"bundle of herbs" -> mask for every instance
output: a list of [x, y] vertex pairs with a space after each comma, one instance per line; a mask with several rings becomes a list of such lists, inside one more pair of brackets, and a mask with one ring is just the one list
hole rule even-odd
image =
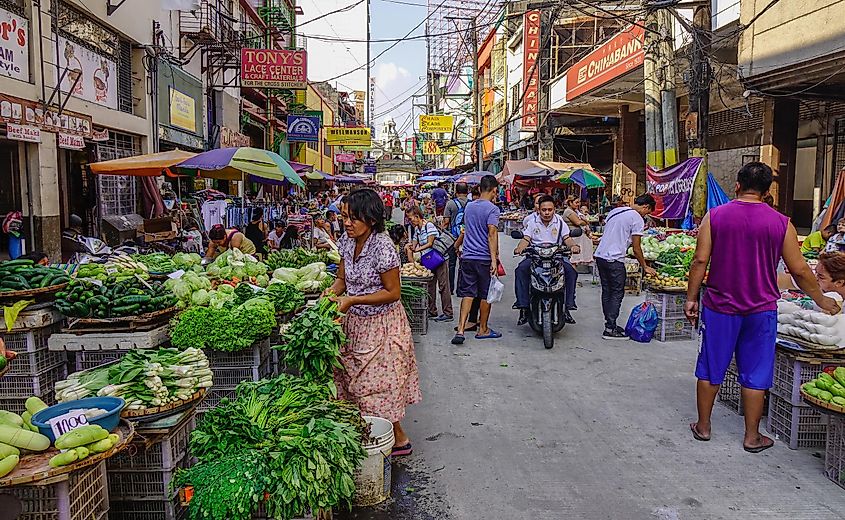
[[293, 284], [286, 283], [270, 284], [264, 294], [269, 297], [274, 304], [277, 313], [288, 313], [293, 312], [305, 306], [305, 298], [304, 293], [298, 290]]
[[295, 367], [303, 378], [310, 380], [332, 384], [333, 370], [343, 368], [339, 360], [341, 345], [347, 340], [339, 321], [341, 315], [335, 302], [327, 298], [322, 298], [315, 306], [307, 309], [295, 317], [285, 329], [282, 345], [273, 346], [273, 348], [285, 352], [285, 360], [288, 365]]
[[366, 455], [362, 445], [367, 429], [358, 409], [350, 403], [334, 400], [327, 385], [283, 374], [275, 379], [241, 383], [233, 400], [225, 399], [215, 408], [206, 413], [198, 427], [191, 435], [190, 449], [199, 462], [191, 468], [177, 472], [175, 486], [193, 486], [194, 495], [189, 508], [190, 519], [199, 520], [248, 520], [263, 501], [267, 516], [283, 520], [349, 503], [354, 494], [353, 472]]
[[222, 351], [239, 351], [249, 347], [257, 340], [269, 336], [277, 325], [274, 304], [265, 297], [256, 297], [236, 306], [217, 309], [209, 307], [190, 307], [178, 315], [171, 323], [171, 341], [174, 347], [181, 348], [187, 347], [206, 348]]

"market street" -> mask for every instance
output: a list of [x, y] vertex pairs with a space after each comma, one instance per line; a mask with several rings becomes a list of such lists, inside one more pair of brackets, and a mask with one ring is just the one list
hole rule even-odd
[[[694, 441], [687, 425], [696, 418], [693, 369], [698, 345], [693, 341], [644, 344], [601, 340], [600, 287], [591, 285], [591, 275], [579, 276], [577, 323], [557, 335], [554, 349], [548, 352], [527, 326], [516, 328], [516, 312], [510, 309], [513, 299], [514, 241], [499, 234], [508, 290], [501, 304], [494, 305], [491, 326], [505, 334], [501, 340], [475, 341], [470, 334], [461, 348], [449, 344], [454, 323], [430, 323], [429, 332], [416, 347], [424, 402], [409, 408], [405, 424], [415, 447], [414, 454], [394, 462], [394, 478], [401, 468], [401, 479], [388, 502], [372, 510], [356, 511], [351, 517], [365, 519], [654, 519], [845, 519], [845, 495], [823, 475], [823, 450], [790, 450], [781, 442], [761, 455], [742, 451], [742, 418], [717, 402], [714, 409], [712, 441], [706, 443]], [[642, 301], [642, 297], [626, 296], [620, 321], [624, 323], [633, 305]]]

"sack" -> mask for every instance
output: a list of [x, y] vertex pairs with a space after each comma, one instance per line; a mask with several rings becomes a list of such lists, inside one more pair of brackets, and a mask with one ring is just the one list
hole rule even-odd
[[463, 227], [464, 217], [465, 204], [461, 204], [459, 199], [455, 198], [454, 201], [457, 208], [457, 212], [454, 217], [450, 223], [450, 231], [454, 238], [457, 238], [460, 234], [462, 227]]
[[454, 247], [456, 240], [450, 233], [441, 231], [431, 247], [445, 257], [448, 256], [448, 251]]
[[491, 278], [486, 301], [490, 304], [496, 303], [502, 300], [503, 295], [505, 287], [503, 283], [496, 277]]
[[420, 263], [429, 270], [433, 272], [441, 265], [445, 262], [444, 256], [436, 250], [432, 248], [427, 252], [421, 255], [420, 259]]
[[642, 343], [647, 343], [651, 341], [657, 328], [659, 319], [655, 306], [650, 302], [646, 302], [633, 309], [627, 323], [625, 330], [630, 339]]

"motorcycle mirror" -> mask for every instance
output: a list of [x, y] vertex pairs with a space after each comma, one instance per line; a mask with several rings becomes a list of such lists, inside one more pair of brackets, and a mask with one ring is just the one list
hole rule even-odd
[[572, 238], [576, 238], [579, 237], [583, 234], [583, 230], [579, 227], [574, 227], [570, 229], [570, 235], [568, 235]]
[[514, 239], [521, 240], [524, 236], [524, 235], [521, 231], [517, 230], [512, 230], [510, 236]]

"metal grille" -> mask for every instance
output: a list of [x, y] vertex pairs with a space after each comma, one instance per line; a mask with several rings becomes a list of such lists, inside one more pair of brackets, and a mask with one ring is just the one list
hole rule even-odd
[[0, 7], [21, 16], [26, 16], [23, 0], [0, 0]]
[[120, 54], [118, 62], [118, 107], [121, 112], [133, 113], [132, 80], [131, 45], [126, 41], [120, 41]]
[[[99, 215], [100, 219], [106, 216], [136, 213], [137, 197], [135, 177], [102, 175], [97, 177], [97, 183], [99, 206]], [[110, 131], [110, 137], [108, 141], [97, 144], [97, 152], [99, 161], [128, 157], [140, 154], [140, 140], [133, 136]]]
[[63, 2], [59, 2], [57, 6], [56, 27], [58, 32], [84, 46], [114, 59], [120, 59], [120, 41], [117, 34], [87, 17], [86, 15]]
[[758, 130], [762, 128], [763, 112], [763, 102], [751, 104], [748, 107], [750, 113], [738, 110], [725, 110], [709, 114], [708, 131], [710, 136], [724, 135]]
[[834, 162], [833, 167], [833, 172], [838, 172], [845, 168], [845, 118], [840, 118], [835, 121], [835, 128], [833, 148], [833, 158]]

